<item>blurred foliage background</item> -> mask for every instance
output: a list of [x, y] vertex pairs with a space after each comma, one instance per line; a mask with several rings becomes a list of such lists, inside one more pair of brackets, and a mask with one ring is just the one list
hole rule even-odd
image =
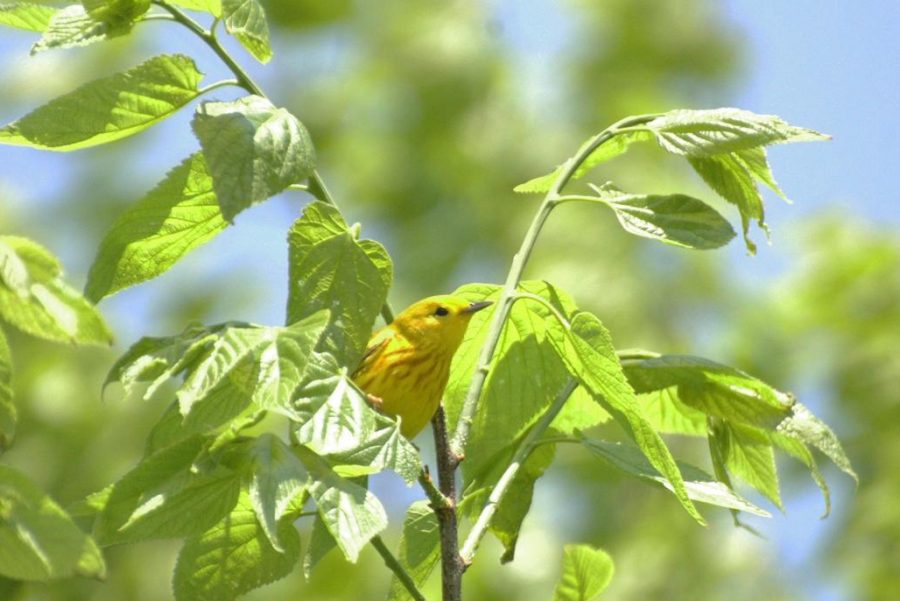
[[[513, 564], [499, 566], [499, 546], [487, 544], [466, 579], [467, 599], [548, 599], [558, 573], [563, 542], [587, 542], [608, 549], [618, 564], [609, 599], [843, 600], [900, 599], [900, 399], [900, 238], [894, 228], [822, 206], [806, 207], [803, 223], [775, 217], [777, 254], [763, 247], [761, 255], [691, 253], [628, 237], [598, 207], [574, 205], [554, 213], [528, 272], [552, 281], [604, 319], [618, 346], [697, 354], [729, 362], [796, 394], [836, 429], [861, 478], [859, 490], [833, 470], [825, 473], [836, 492], [835, 514], [820, 523], [821, 502], [812, 481], [788, 463], [780, 464], [788, 515], [753, 523], [765, 539], [732, 527], [728, 513], [708, 511], [712, 526], [701, 530], [669, 496], [614, 474], [577, 451], [565, 450], [541, 482]], [[721, 4], [707, 0], [573, 0], [562, 3], [271, 0], [267, 3], [276, 55], [269, 67], [250, 66], [274, 102], [292, 110], [312, 131], [322, 172], [350, 221], [362, 221], [365, 234], [385, 242], [396, 264], [395, 306], [472, 281], [501, 281], [537, 200], [512, 193], [513, 185], [551, 169], [591, 134], [626, 114], [732, 104], [747, 65], [746, 39]], [[1, 460], [28, 472], [64, 506], [116, 479], [140, 457], [144, 437], [164, 406], [100, 398], [100, 385], [116, 353], [141, 336], [179, 331], [190, 320], [242, 319], [274, 324], [282, 320], [286, 286], [285, 232], [307, 199], [293, 191], [242, 214], [236, 225], [158, 280], [124, 292], [101, 305], [117, 335], [117, 348], [74, 350], [10, 333], [15, 363], [15, 393], [21, 418], [17, 441]], [[191, 111], [133, 139], [72, 155], [3, 148], [0, 163], [0, 231], [30, 236], [60, 255], [72, 281], [82, 284], [101, 235], [117, 215], [195, 147], [187, 126]], [[224, 73], [206, 49], [173, 24], [144, 23], [130, 36], [87, 48], [28, 57], [29, 35], [5, 29], [0, 40], [0, 116], [5, 122], [83, 81], [135, 64], [152, 53], [179, 51], [197, 57], [210, 82]], [[106, 582], [75, 581], [26, 588], [26, 600], [154, 600], [167, 598], [177, 543], [156, 543], [108, 550], [109, 578]], [[378, 599], [387, 591], [388, 573], [369, 550], [354, 568], [333, 553], [306, 583], [300, 573], [249, 595], [248, 599]], [[637, 193], [680, 190], [710, 198], [685, 168], [653, 149], [637, 147], [596, 175]], [[374, 483], [398, 526], [407, 504], [420, 493], [388, 477]], [[693, 441], [671, 440], [677, 455], [702, 457]], [[800, 115], [783, 115], [803, 126], [822, 127]], [[806, 145], [789, 150], [797, 154], [825, 152]], [[791, 179], [816, 178], [816, 173], [792, 173]], [[777, 107], [747, 107], [760, 112], [778, 112]]]

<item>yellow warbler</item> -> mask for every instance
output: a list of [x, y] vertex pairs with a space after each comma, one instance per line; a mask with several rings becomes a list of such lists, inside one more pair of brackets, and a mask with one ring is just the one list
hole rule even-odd
[[393, 322], [372, 335], [360, 366], [353, 375], [353, 379], [368, 395], [373, 404], [385, 414], [401, 417], [401, 433], [409, 439], [421, 431], [431, 419], [439, 404], [448, 379], [451, 360], [462, 340], [472, 315], [492, 302], [470, 302], [458, 296], [442, 295], [425, 298], [415, 303], [397, 315]]

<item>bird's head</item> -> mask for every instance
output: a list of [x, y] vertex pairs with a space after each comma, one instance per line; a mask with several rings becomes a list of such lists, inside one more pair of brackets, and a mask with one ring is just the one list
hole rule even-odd
[[472, 302], [459, 296], [451, 295], [441, 295], [425, 298], [411, 305], [397, 315], [391, 326], [412, 342], [428, 347], [440, 348], [452, 354], [461, 343], [470, 320], [473, 314], [491, 305], [491, 301]]

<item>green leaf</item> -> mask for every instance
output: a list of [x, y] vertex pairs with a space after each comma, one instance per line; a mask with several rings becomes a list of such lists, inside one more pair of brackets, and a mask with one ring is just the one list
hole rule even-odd
[[745, 167], [750, 174], [757, 180], [763, 183], [780, 197], [787, 201], [788, 199], [775, 180], [768, 162], [766, 150], [762, 147], [758, 147], [732, 153], [732, 156]]
[[[267, 327], [236, 323], [228, 323], [207, 328], [191, 327], [179, 336], [164, 338], [143, 338], [115, 363], [107, 379], [107, 383], [120, 381], [128, 391], [136, 382], [152, 382], [144, 395], [148, 399], [164, 381], [183, 372], [186, 378], [176, 394], [182, 416], [190, 414], [197, 404], [221, 397], [224, 388], [238, 389], [247, 403], [251, 402], [259, 409], [272, 410], [290, 416], [295, 415], [291, 401], [295, 390], [303, 381], [310, 357], [324, 330], [330, 314], [326, 311], [321, 311], [287, 327]], [[235, 416], [244, 407], [233, 407], [227, 412]]]
[[168, 3], [188, 10], [192, 10], [206, 12], [216, 17], [220, 17], [222, 13], [222, 4], [220, 0], [168, 0]]
[[59, 97], [0, 130], [0, 144], [11, 144], [58, 151], [67, 151], [108, 143], [137, 133], [166, 118], [199, 95], [199, 85], [202, 75], [197, 69], [193, 60], [183, 55], [160, 55], [124, 72], [90, 82], [69, 93]]
[[[679, 461], [677, 464], [685, 480], [685, 486], [689, 496], [694, 501], [745, 512], [764, 517], [771, 517], [771, 514], [756, 506], [737, 494], [723, 483], [696, 467]], [[638, 448], [624, 444], [590, 439], [582, 436], [582, 443], [588, 450], [611, 466], [627, 474], [658, 483], [670, 491], [674, 490], [671, 483], [650, 464]]]
[[298, 451], [312, 478], [310, 492], [317, 505], [318, 515], [344, 555], [350, 562], [355, 563], [362, 549], [372, 537], [384, 530], [387, 526], [387, 516], [383, 507], [376, 497], [363, 486], [338, 476], [325, 460], [303, 446]]
[[698, 424], [696, 411], [736, 423], [768, 429], [772, 429], [790, 414], [791, 408], [795, 401], [791, 396], [737, 369], [702, 358], [682, 355], [657, 355], [653, 353], [643, 359], [623, 359], [624, 373], [637, 393], [666, 392], [670, 397], [659, 397], [660, 403], [670, 399], [680, 404], [669, 406], [692, 421], [698, 428], [698, 433], [706, 429]]
[[676, 386], [648, 393], [638, 395], [638, 401], [642, 408], [645, 416], [655, 430], [661, 433], [678, 434], [707, 437], [707, 416], [701, 411], [682, 402], [679, 398]]
[[83, 0], [78, 4], [73, 4], [60, 9], [53, 14], [43, 31], [42, 37], [32, 48], [31, 53], [35, 54], [48, 49], [84, 46], [128, 33], [136, 22], [150, 8], [150, 0]]
[[204, 102], [199, 106], [192, 122], [192, 128], [201, 145], [223, 216], [230, 222], [237, 214], [251, 205], [262, 201], [307, 178], [315, 168], [315, 155], [311, 139], [305, 127], [287, 110], [273, 106], [267, 99], [257, 96], [248, 96], [232, 102]]
[[791, 125], [776, 116], [756, 114], [748, 111], [731, 108], [721, 108], [708, 110], [676, 110], [666, 113], [651, 121], [644, 126], [655, 135], [661, 147], [669, 152], [692, 157], [705, 157], [745, 150], [756, 147], [780, 143], [826, 140], [830, 137], [811, 130]]
[[747, 166], [732, 154], [725, 154], [709, 157], [689, 157], [689, 162], [694, 169], [712, 189], [727, 201], [737, 206], [741, 216], [745, 244], [750, 253], [756, 253], [756, 246], [748, 237], [750, 221], [755, 220], [761, 229], [767, 232], [767, 227], [765, 223], [763, 199]]
[[418, 451], [400, 432], [398, 422], [377, 412], [369, 406], [364, 395], [344, 373], [331, 372], [330, 376], [312, 381], [299, 392], [295, 401], [298, 414], [296, 419], [300, 424], [295, 433], [297, 441], [330, 460], [332, 464], [365, 466], [374, 472], [389, 468], [401, 475], [409, 485], [415, 482], [421, 469], [421, 463]]
[[[509, 317], [500, 337], [492, 366], [488, 374], [465, 451], [466, 459], [462, 464], [464, 489], [476, 490], [493, 484], [513, 453], [516, 442], [534, 425], [569, 379], [569, 375], [551, 340], [552, 336], [565, 336], [564, 330], [548, 307], [536, 302], [521, 300], [513, 304]], [[464, 340], [454, 358], [444, 400], [449, 426], [454, 429], [497, 304], [476, 313], [472, 318]], [[576, 309], [567, 294], [544, 282], [522, 282], [520, 290], [545, 298], [558, 311], [567, 315]], [[497, 285], [469, 284], [453, 292], [473, 301], [498, 300], [501, 290]], [[584, 415], [585, 422], [572, 421], [573, 428], [594, 426], [597, 415]]]
[[321, 202], [313, 202], [305, 208], [302, 216], [293, 225], [288, 235], [289, 251], [289, 284], [286, 322], [291, 323], [323, 308], [332, 310], [332, 319], [327, 336], [327, 350], [344, 366], [355, 367], [366, 347], [374, 322], [384, 303], [392, 280], [392, 264], [385, 248], [372, 240], [357, 240], [335, 207]]
[[242, 594], [286, 576], [292, 572], [300, 558], [300, 540], [297, 531], [288, 520], [278, 523], [278, 537], [283, 546], [282, 552], [274, 548], [257, 520], [252, 503], [247, 493], [242, 493], [234, 509], [220, 521], [201, 535], [187, 540], [178, 557], [174, 575], [173, 585], [176, 601], [232, 601]]
[[[576, 170], [572, 176], [572, 180], [579, 179], [596, 166], [626, 152], [631, 143], [651, 139], [653, 134], [642, 131], [634, 132], [620, 132], [596, 148], [582, 163]], [[521, 193], [545, 193], [549, 191], [556, 180], [562, 173], [565, 167], [565, 163], [551, 173], [528, 181], [515, 187], [513, 191]], [[581, 146], [576, 156], [586, 149], [593, 141], [594, 136]]]
[[227, 226], [219, 207], [207, 166], [201, 153], [196, 153], [167, 174], [164, 180], [143, 198], [124, 212], [114, 223], [103, 239], [89, 274], [84, 294], [95, 302], [120, 290], [156, 277], [168, 270], [187, 253], [212, 239]]
[[844, 451], [840, 442], [831, 429], [802, 404], [795, 402], [791, 408], [792, 414], [777, 426], [777, 433], [800, 441], [817, 449], [828, 457], [838, 468], [851, 477], [858, 483], [858, 477]]
[[59, 263], [46, 249], [30, 240], [14, 236], [0, 236], [0, 317], [28, 334], [55, 341], [83, 344], [110, 344], [112, 336], [100, 313], [79, 294], [70, 288], [62, 281]]
[[286, 514], [292, 501], [307, 488], [308, 476], [302, 463], [288, 446], [272, 434], [263, 434], [253, 441], [248, 450], [250, 461], [250, 481], [248, 489], [252, 506], [258, 521], [273, 548], [280, 552], [284, 552], [285, 548], [278, 535], [278, 524]]
[[564, 549], [562, 575], [554, 594], [553, 601], [590, 601], [596, 598], [607, 588], [613, 576], [614, 568], [612, 558], [603, 550], [593, 548], [587, 545], [566, 545]]
[[813, 480], [820, 490], [823, 497], [824, 505], [824, 511], [821, 517], [823, 519], [827, 518], [830, 514], [831, 510], [831, 500], [829, 488], [811, 452], [804, 443], [799, 440], [775, 433], [769, 435], [774, 445], [799, 461], [808, 469]]
[[0, 25], [36, 32], [42, 32], [47, 29], [57, 9], [52, 7], [24, 2], [16, 2], [16, 3], [0, 5]]
[[[435, 514], [426, 501], [416, 501], [408, 507], [402, 530], [397, 559], [419, 588], [424, 585], [440, 558], [440, 547], [439, 526]], [[390, 589], [387, 597], [387, 601], [409, 601], [413, 599], [403, 584], [394, 576], [391, 581]]]
[[334, 538], [328, 530], [321, 516], [317, 513], [314, 520], [310, 535], [310, 540], [303, 558], [303, 569], [304, 577], [308, 580], [311, 576], [313, 570], [324, 557], [331, 551], [338, 546]]
[[740, 478], [770, 499], [779, 509], [784, 510], [780, 495], [780, 491], [772, 444], [765, 432], [757, 428], [719, 421], [711, 433], [711, 441], [718, 449], [727, 470]]
[[644, 416], [633, 390], [627, 381], [615, 352], [608, 332], [596, 317], [588, 313], [578, 313], [571, 323], [571, 328], [567, 335], [553, 339], [557, 350], [570, 372], [616, 420], [637, 444], [650, 462], [672, 484], [674, 494], [691, 516], [701, 524], [706, 523], [688, 496], [681, 474], [668, 448]]
[[97, 522], [96, 537], [104, 545], [189, 536], [203, 532], [231, 511], [237, 501], [240, 488], [240, 474], [227, 468], [213, 465], [194, 465], [208, 438], [194, 436], [147, 457], [114, 485], [106, 505]]
[[11, 445], [15, 434], [17, 414], [13, 401], [12, 378], [12, 359], [9, 347], [4, 332], [0, 328], [0, 454]]
[[38, 581], [71, 577], [77, 575], [103, 579], [106, 570], [102, 554], [93, 539], [79, 529], [66, 512], [36, 486], [24, 475], [4, 465], [0, 465], [0, 576], [17, 580]]
[[633, 234], [681, 247], [699, 249], [709, 249], [718, 248], [728, 243], [735, 235], [730, 223], [710, 206], [695, 198], [683, 194], [661, 195], [640, 195], [604, 192], [598, 197], [613, 210], [619, 222], [625, 230]]
[[261, 63], [267, 63], [271, 58], [273, 53], [269, 42], [269, 32], [265, 12], [261, 4], [256, 0], [221, 0], [221, 7], [226, 29], [233, 36]]

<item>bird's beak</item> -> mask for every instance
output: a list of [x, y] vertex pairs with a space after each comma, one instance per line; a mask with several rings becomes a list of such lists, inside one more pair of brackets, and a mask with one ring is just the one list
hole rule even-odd
[[481, 301], [472, 303], [460, 312], [470, 314], [481, 310], [493, 304], [493, 301]]

